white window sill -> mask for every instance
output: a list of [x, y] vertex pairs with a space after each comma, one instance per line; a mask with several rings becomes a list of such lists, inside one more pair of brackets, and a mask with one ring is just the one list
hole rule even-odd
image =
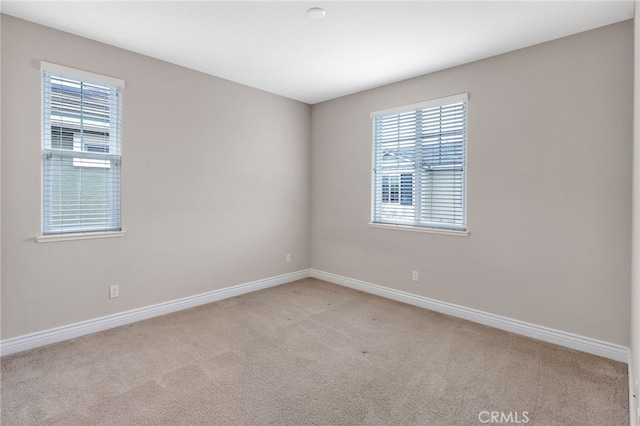
[[125, 233], [124, 231], [109, 231], [105, 232], [99, 232], [77, 233], [58, 234], [48, 235], [44, 235], [36, 237], [36, 241], [39, 243], [58, 242], [67, 241], [92, 239], [115, 238], [123, 237]]
[[431, 233], [465, 237], [469, 235], [468, 231], [449, 230], [443, 229], [432, 228], [420, 227], [405, 225], [399, 225], [376, 223], [369, 223], [369, 226], [375, 228], [398, 230], [414, 232]]

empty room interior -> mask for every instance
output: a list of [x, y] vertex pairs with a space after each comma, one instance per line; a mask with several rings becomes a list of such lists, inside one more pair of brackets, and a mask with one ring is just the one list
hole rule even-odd
[[565, 425], [639, 425], [640, 333], [640, 28], [634, 18], [636, 1], [461, 2], [453, 1], [259, 1], [1, 2], [0, 286], [1, 424], [6, 425], [311, 425], [471, 425], [496, 424]]

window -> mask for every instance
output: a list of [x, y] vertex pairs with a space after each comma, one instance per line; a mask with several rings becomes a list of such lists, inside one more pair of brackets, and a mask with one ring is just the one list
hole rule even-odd
[[466, 181], [466, 113], [467, 93], [371, 114], [374, 128], [373, 222], [379, 224], [402, 225], [458, 231], [466, 231], [465, 193]]
[[120, 132], [121, 89], [125, 86], [121, 80], [42, 62], [43, 85], [43, 235], [114, 231], [121, 231], [120, 206], [120, 167], [121, 163]]

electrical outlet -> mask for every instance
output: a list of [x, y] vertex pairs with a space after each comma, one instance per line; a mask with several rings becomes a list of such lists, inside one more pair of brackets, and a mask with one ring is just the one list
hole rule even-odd
[[286, 257], [286, 262], [289, 263], [291, 262], [291, 254], [287, 254]]
[[419, 281], [419, 275], [418, 271], [415, 271], [415, 269], [412, 273], [412, 277], [413, 281]]
[[109, 292], [110, 298], [115, 298], [119, 297], [119, 286], [117, 285], [111, 285], [110, 288], [110, 294]]

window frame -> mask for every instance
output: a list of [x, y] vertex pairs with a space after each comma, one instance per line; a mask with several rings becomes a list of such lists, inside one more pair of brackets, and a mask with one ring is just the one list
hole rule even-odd
[[[371, 159], [372, 163], [371, 188], [371, 215], [369, 226], [374, 228], [391, 229], [463, 236], [469, 236], [469, 227], [467, 213], [467, 206], [468, 138], [469, 94], [465, 92], [458, 94], [372, 112], [369, 114], [372, 121], [372, 154]], [[412, 221], [384, 221], [376, 209], [382, 205], [382, 199], [378, 202], [377, 173], [376, 166], [378, 165], [377, 158], [378, 145], [376, 130], [376, 117], [409, 113], [436, 107], [442, 107], [463, 102], [465, 106], [464, 113], [464, 126], [462, 170], [462, 214], [463, 222], [462, 226], [434, 226], [433, 222], [420, 224], [420, 218], [415, 217], [415, 209]], [[417, 178], [414, 170], [411, 174], [413, 186]], [[401, 177], [404, 172], [398, 171], [397, 174]], [[417, 201], [414, 193], [412, 202]], [[380, 194], [382, 189], [381, 185]]]
[[[41, 104], [41, 161], [40, 165], [41, 175], [41, 227], [40, 234], [36, 238], [36, 242], [48, 242], [121, 237], [125, 234], [122, 225], [121, 208], [122, 210], [121, 181], [122, 171], [121, 167], [122, 151], [121, 135], [122, 111], [122, 92], [125, 86], [124, 80], [42, 61], [40, 66]], [[86, 145], [101, 145], [107, 150], [118, 148], [112, 152], [118, 167], [117, 188], [118, 195], [117, 212], [117, 228], [111, 229], [102, 229], [98, 228], [84, 231], [80, 230], [63, 230], [59, 232], [49, 232], [46, 228], [46, 197], [51, 196], [47, 192], [45, 180], [46, 156], [53, 148], [47, 145], [47, 125], [51, 135], [51, 116], [47, 114], [46, 91], [47, 78], [46, 73], [67, 78], [74, 81], [107, 87], [118, 92], [118, 96], [109, 100], [109, 116], [117, 113], [117, 145], [112, 135], [108, 135], [105, 143], [91, 143], [91, 141], [82, 141]], [[91, 153], [100, 151], [83, 150], [74, 133], [72, 142], [73, 146], [72, 151], [77, 151], [78, 159], [67, 153], [63, 155], [73, 157], [73, 165], [78, 167], [99, 168], [107, 168], [103, 165], [96, 163], [100, 161], [110, 161], [95, 159], [96, 164], [92, 164]], [[74, 130], [60, 127], [60, 132]]]

